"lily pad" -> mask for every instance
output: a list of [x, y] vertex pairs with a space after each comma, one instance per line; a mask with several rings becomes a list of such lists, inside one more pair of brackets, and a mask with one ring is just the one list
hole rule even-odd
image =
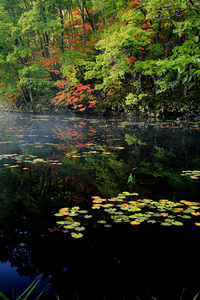
[[183, 223], [181, 222], [175, 221], [171, 223], [174, 225], [179, 226], [183, 226]]
[[161, 225], [166, 226], [171, 226], [173, 224], [169, 222], [162, 222]]
[[85, 227], [81, 226], [83, 227], [76, 227], [75, 230], [78, 231], [84, 231], [85, 229]]
[[104, 220], [98, 220], [97, 222], [101, 224], [106, 224], [106, 221]]
[[78, 239], [83, 237], [83, 234], [81, 233], [76, 233], [72, 232], [71, 235], [73, 238]]
[[87, 219], [92, 218], [92, 215], [86, 215], [83, 217]]
[[61, 213], [57, 213], [55, 214], [54, 215], [54, 216], [59, 217], [63, 217], [65, 215]]

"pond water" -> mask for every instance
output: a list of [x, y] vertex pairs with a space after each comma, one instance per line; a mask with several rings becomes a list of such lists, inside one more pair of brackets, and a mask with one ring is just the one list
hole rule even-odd
[[0, 115], [0, 290], [10, 299], [15, 299], [39, 276], [43, 276], [28, 299], [66, 299], [70, 300], [138, 299], [180, 299], [183, 293], [183, 299], [193, 299], [200, 289], [200, 281], [197, 275], [199, 270], [200, 198], [199, 172], [200, 168], [200, 123], [173, 121], [162, 122], [158, 121], [129, 119], [123, 120], [86, 117], [37, 115], [31, 114], [4, 113]]

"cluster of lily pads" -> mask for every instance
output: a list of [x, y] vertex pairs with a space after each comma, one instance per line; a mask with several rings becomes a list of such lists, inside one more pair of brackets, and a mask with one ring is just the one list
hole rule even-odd
[[70, 232], [73, 238], [81, 238], [85, 229], [85, 226], [87, 219], [93, 219], [93, 223], [103, 224], [106, 228], [112, 227], [112, 223], [120, 223], [125, 222], [131, 225], [139, 225], [143, 223], [152, 223], [150, 224], [158, 223], [164, 226], [183, 226], [185, 220], [194, 219], [195, 226], [200, 226], [200, 222], [198, 222], [198, 218], [200, 215], [200, 203], [183, 200], [176, 202], [171, 201], [166, 199], [162, 199], [158, 201], [154, 201], [150, 199], [136, 199], [138, 195], [137, 193], [123, 192], [116, 197], [109, 199], [104, 199], [98, 196], [92, 196], [92, 205], [89, 212], [88, 210], [82, 210], [79, 206], [71, 207], [73, 208], [67, 207], [62, 208], [54, 216], [65, 218], [60, 221], [57, 221], [57, 226], [55, 230], [60, 230], [64, 232]]
[[191, 171], [192, 170], [188, 170], [186, 171], [182, 171], [181, 177], [182, 176], [184, 176], [190, 179], [194, 179], [195, 180], [200, 178], [200, 172], [199, 170], [195, 170]]
[[[2, 165], [5, 167], [12, 168], [21, 167], [19, 166], [23, 163], [36, 164], [40, 163], [47, 164], [45, 163], [52, 164], [61, 165], [62, 163], [58, 160], [48, 159], [50, 160], [45, 160], [42, 158], [40, 158], [35, 155], [19, 155], [15, 153], [11, 154], [8, 154], [0, 155], [0, 161], [3, 160], [8, 160]], [[12, 162], [13, 160], [14, 164]]]

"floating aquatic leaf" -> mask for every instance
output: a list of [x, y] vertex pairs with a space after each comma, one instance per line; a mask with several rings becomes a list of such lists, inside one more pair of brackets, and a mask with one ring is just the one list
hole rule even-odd
[[59, 217], [61, 217], [65, 215], [61, 213], [57, 213], [53, 215]]
[[115, 214], [117, 209], [115, 208], [108, 208], [110, 209], [105, 209], [104, 211], [109, 213], [110, 214]]
[[100, 200], [93, 200], [93, 203], [98, 203], [96, 204], [101, 203], [103, 202]]
[[113, 202], [117, 202], [118, 200], [118, 198], [110, 198], [112, 199], [108, 199], [108, 201]]
[[197, 216], [199, 216], [200, 214], [200, 212], [193, 212], [190, 214]]
[[85, 229], [85, 227], [81, 226], [83, 227], [76, 227], [75, 230], [78, 231], [84, 231]]
[[192, 213], [196, 211], [191, 209], [187, 209], [183, 212], [186, 213]]
[[168, 216], [168, 213], [161, 213], [161, 216], [166, 217]]
[[[183, 215], [180, 217], [187, 219], [191, 219], [191, 216], [187, 215]], [[194, 213], [193, 212], [193, 214], [194, 214]], [[200, 213], [199, 214], [200, 216]]]
[[115, 223], [122, 223], [122, 219], [116, 219], [112, 221]]
[[97, 222], [101, 224], [106, 224], [106, 221], [104, 220], [98, 220]]
[[111, 204], [107, 203], [109, 204], [105, 204], [101, 206], [105, 208], [113, 207], [115, 205]]
[[80, 210], [79, 213], [86, 214], [84, 213], [88, 213], [88, 210]]
[[92, 218], [92, 215], [86, 215], [83, 217], [87, 219]]
[[[128, 211], [131, 212], [141, 211], [141, 208], [137, 207], [130, 207], [129, 206]], [[121, 209], [122, 209], [122, 208], [121, 207]]]
[[64, 218], [66, 219], [64, 220], [68, 221], [73, 222], [73, 218], [70, 216], [68, 216]]
[[65, 225], [67, 223], [64, 221], [57, 221], [56, 223], [61, 225]]
[[154, 217], [159, 217], [163, 215], [160, 213], [154, 213]]
[[82, 233], [76, 233], [72, 232], [71, 235], [73, 238], [78, 239], [84, 236], [83, 235]]
[[196, 226], [200, 226], [200, 223], [198, 222], [195, 223]]
[[79, 206], [75, 206], [74, 208], [73, 206], [71, 210], [75, 211], [76, 209], [76, 211], [80, 209], [80, 207]]
[[174, 225], [179, 226], [183, 226], [183, 223], [181, 222], [175, 221], [171, 223]]
[[174, 212], [181, 211], [185, 210], [182, 208], [177, 207], [173, 209]]
[[69, 211], [69, 208], [67, 207], [63, 208], [62, 208], [58, 211], [60, 212], [64, 212]]
[[79, 213], [73, 212], [67, 214], [72, 217], [77, 216], [79, 215], [77, 214]]
[[130, 224], [133, 225], [140, 225], [141, 223], [137, 221], [131, 221]]
[[71, 225], [69, 224], [70, 225], [65, 225], [64, 228], [69, 229], [75, 229], [73, 228], [77, 227], [72, 224]]
[[100, 209], [100, 206], [94, 205], [93, 204], [92, 209]]
[[173, 223], [166, 222], [162, 222], [161, 225], [166, 226], [171, 226], [172, 224]]
[[127, 196], [132, 195], [130, 192], [127, 191], [125, 191], [123, 192], [121, 193]]
[[129, 218], [134, 219], [132, 218], [137, 218], [137, 215], [135, 214], [133, 215], [129, 215]]

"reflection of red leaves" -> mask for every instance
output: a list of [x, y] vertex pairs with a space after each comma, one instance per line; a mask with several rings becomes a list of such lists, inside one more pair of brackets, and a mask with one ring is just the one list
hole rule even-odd
[[89, 126], [89, 128], [90, 132], [95, 133], [96, 133], [96, 131], [93, 127]]
[[80, 148], [88, 148], [91, 146], [89, 145], [86, 143], [87, 144], [80, 143], [76, 141], [76, 145]]

